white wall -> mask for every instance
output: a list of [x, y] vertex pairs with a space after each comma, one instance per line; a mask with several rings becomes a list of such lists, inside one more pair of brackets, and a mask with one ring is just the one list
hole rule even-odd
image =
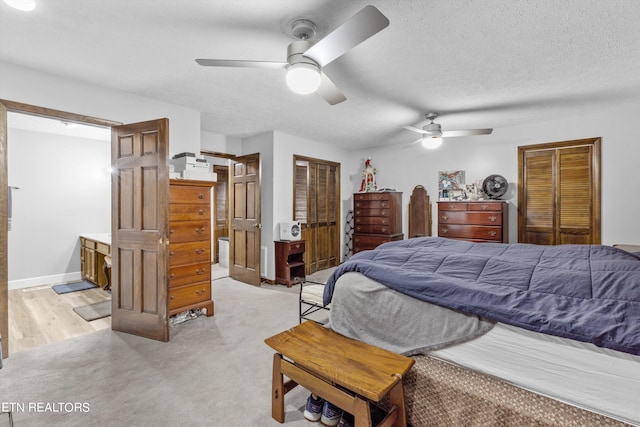
[[[579, 113], [569, 109], [565, 114], [552, 121], [495, 129], [493, 135], [445, 139], [442, 147], [436, 150], [427, 150], [418, 145], [405, 149], [390, 147], [361, 151], [361, 157], [371, 156], [373, 165], [378, 169], [377, 182], [379, 186], [394, 187], [403, 193], [403, 214], [404, 232], [407, 233], [407, 206], [412, 189], [419, 184], [425, 186], [435, 205], [437, 198], [437, 171], [456, 170], [465, 170], [467, 183], [495, 173], [505, 176], [511, 185], [505, 199], [510, 202], [510, 242], [517, 242], [517, 146], [595, 137], [602, 137], [602, 244], [627, 243], [640, 243], [640, 223], [637, 219], [640, 212], [640, 197], [636, 194], [634, 181], [640, 158], [640, 141], [637, 135], [637, 114], [640, 109], [640, 99], [606, 106], [598, 105], [582, 108]], [[437, 234], [437, 217], [434, 213], [434, 234]], [[409, 143], [414, 135], [407, 135]]]
[[169, 118], [170, 142], [170, 152], [175, 153], [186, 152], [200, 152], [200, 113], [197, 111], [143, 97], [59, 77], [0, 61], [0, 98], [8, 100], [124, 123], [131, 123], [162, 118]]
[[10, 128], [8, 132], [8, 185], [20, 187], [13, 194], [11, 229], [8, 233], [8, 277], [10, 289], [81, 279], [80, 268], [79, 233], [110, 233], [111, 209], [110, 142], [78, 138]]

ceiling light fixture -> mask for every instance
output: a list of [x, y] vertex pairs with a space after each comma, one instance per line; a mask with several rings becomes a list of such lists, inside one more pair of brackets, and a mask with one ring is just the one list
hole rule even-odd
[[311, 63], [303, 62], [298, 62], [287, 67], [286, 80], [288, 87], [295, 93], [304, 95], [314, 93], [320, 86], [321, 77], [319, 67]]
[[429, 149], [435, 149], [441, 146], [443, 141], [441, 136], [435, 136], [424, 134], [422, 138], [422, 144], [424, 148]]
[[35, 9], [36, 5], [36, 4], [35, 0], [4, 0], [5, 3], [10, 6], [16, 9], [23, 11], [31, 11]]

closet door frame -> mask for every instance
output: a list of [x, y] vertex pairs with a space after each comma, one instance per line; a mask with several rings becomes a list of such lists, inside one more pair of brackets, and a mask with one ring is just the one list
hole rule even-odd
[[574, 242], [571, 236], [572, 230], [567, 235], [563, 235], [560, 229], [559, 207], [561, 203], [560, 196], [560, 166], [558, 160], [563, 150], [567, 150], [588, 147], [590, 151], [590, 181], [588, 182], [590, 206], [590, 233], [589, 244], [601, 244], [601, 137], [564, 141], [518, 147], [518, 243], [530, 243], [527, 237], [528, 228], [527, 219], [527, 189], [526, 154], [534, 152], [550, 152], [553, 157], [553, 166], [550, 171], [553, 181], [553, 234], [550, 244], [571, 243], [580, 243], [580, 237], [576, 234]]

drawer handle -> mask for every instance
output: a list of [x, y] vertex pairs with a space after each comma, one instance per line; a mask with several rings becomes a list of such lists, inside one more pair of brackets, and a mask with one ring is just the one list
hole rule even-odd
[[441, 219], [444, 221], [447, 221], [448, 220], [448, 216], [447, 215], [443, 215], [442, 217], [441, 215]]
[[200, 234], [204, 232], [206, 230], [205, 227], [203, 227], [199, 229], [197, 227], [195, 230], [196, 233]]
[[495, 222], [497, 221], [497, 217], [492, 215], [493, 216], [489, 216], [489, 218], [488, 218], [490, 222]]
[[361, 213], [361, 211], [357, 210], [356, 213], [356, 215], [360, 215]]
[[481, 204], [481, 209], [486, 210], [490, 207], [489, 206], [485, 204], [483, 204], [482, 206]]
[[169, 255], [170, 257], [174, 255], [174, 251], [171, 251]]
[[204, 199], [204, 194], [200, 193], [198, 196], [199, 199]]
[[170, 298], [170, 300], [173, 300], [174, 299], [174, 295], [171, 295]]
[[356, 226], [356, 230], [359, 231], [360, 231], [362, 227], [360, 226]]
[[297, 249], [298, 249], [302, 246], [300, 244], [296, 244], [295, 247]]
[[204, 254], [206, 251], [206, 249], [204, 248], [201, 249], [197, 248], [195, 250], [196, 255], [197, 254]]
[[448, 233], [448, 229], [446, 228], [442, 228], [441, 231], [442, 234], [446, 234]]
[[495, 237], [497, 234], [497, 232], [495, 231], [489, 231], [488, 233], [491, 237]]
[[196, 295], [204, 295], [206, 293], [206, 289], [203, 288], [202, 290], [195, 290]]
[[203, 215], [204, 213], [204, 212], [201, 208], [198, 212], [199, 215]]
[[356, 207], [360, 207], [361, 204], [358, 202], [356, 202]]
[[451, 204], [448, 206], [449, 210], [455, 210], [455, 206]]
[[170, 280], [175, 278], [175, 274], [170, 274], [169, 278]]
[[195, 272], [197, 275], [201, 275], [205, 273], [207, 269], [203, 268], [200, 270], [196, 269]]
[[380, 207], [386, 207], [387, 205], [387, 203], [386, 202], [382, 202], [380, 205], [382, 206]]

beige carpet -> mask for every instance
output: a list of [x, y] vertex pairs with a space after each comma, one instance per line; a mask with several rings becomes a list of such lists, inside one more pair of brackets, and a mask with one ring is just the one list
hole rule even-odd
[[[298, 324], [298, 288], [276, 285], [250, 286], [225, 277], [214, 281], [212, 291], [216, 309], [214, 317], [199, 317], [171, 328], [171, 342], [163, 343], [109, 330], [104, 330], [81, 337], [18, 353], [4, 360], [4, 367], [0, 371], [0, 402], [13, 404], [15, 426], [173, 426], [190, 424], [212, 426], [276, 426], [281, 425], [271, 418], [271, 368], [273, 351], [264, 343], [264, 339]], [[301, 415], [308, 392], [298, 387], [285, 396], [286, 426], [311, 426]]]

